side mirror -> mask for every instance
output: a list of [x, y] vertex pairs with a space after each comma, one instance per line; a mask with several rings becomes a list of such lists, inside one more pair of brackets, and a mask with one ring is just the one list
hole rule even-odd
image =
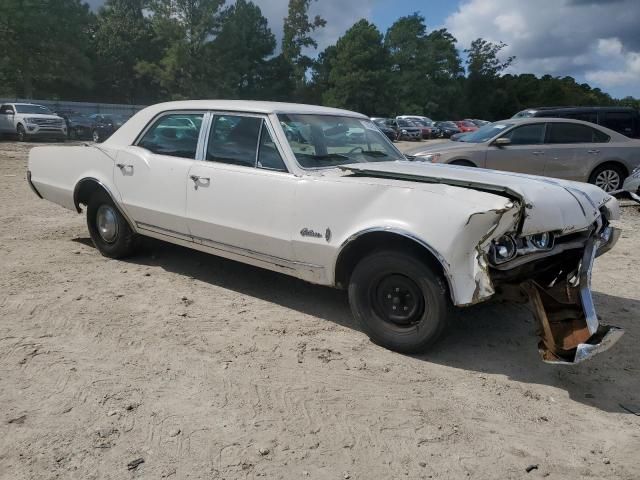
[[505, 137], [502, 137], [497, 139], [492, 143], [496, 146], [500, 148], [507, 146], [511, 144], [511, 140], [510, 139]]

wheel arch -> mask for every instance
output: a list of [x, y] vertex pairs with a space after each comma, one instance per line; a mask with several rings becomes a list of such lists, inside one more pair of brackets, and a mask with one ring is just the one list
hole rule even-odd
[[340, 247], [334, 270], [334, 283], [339, 288], [345, 288], [354, 269], [360, 259], [377, 250], [388, 249], [394, 249], [415, 254], [442, 275], [446, 281], [450, 298], [455, 304], [454, 283], [446, 261], [438, 252], [425, 241], [411, 233], [400, 229], [380, 227], [373, 227], [361, 231], [350, 236]]
[[624, 175], [623, 182], [624, 178], [628, 177], [631, 173], [625, 162], [619, 159], [606, 159], [594, 166], [591, 170], [588, 178], [591, 179], [596, 170], [609, 165], [614, 166], [619, 168], [623, 171]]
[[453, 165], [466, 166], [471, 167], [478, 168], [478, 165], [474, 162], [466, 158], [456, 158], [452, 160], [447, 162], [447, 164]]
[[111, 200], [120, 213], [125, 219], [129, 225], [132, 231], [136, 231], [134, 224], [118, 203], [110, 189], [101, 181], [93, 177], [85, 177], [78, 181], [74, 189], [73, 196], [74, 205], [78, 213], [82, 213], [81, 205], [87, 205], [92, 195], [98, 190], [102, 190]]

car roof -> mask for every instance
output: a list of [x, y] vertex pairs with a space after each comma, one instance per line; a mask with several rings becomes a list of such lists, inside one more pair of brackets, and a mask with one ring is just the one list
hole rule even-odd
[[352, 111], [312, 105], [289, 103], [258, 101], [234, 100], [187, 100], [161, 103], [146, 108], [155, 110], [159, 112], [171, 110], [207, 110], [230, 111], [265, 114], [276, 114], [280, 113], [299, 114], [313, 114], [357, 117], [367, 119], [366, 116]]
[[557, 111], [578, 112], [608, 111], [615, 112], [628, 112], [636, 110], [632, 107], [624, 106], [554, 106], [552, 107], [536, 107], [528, 108], [522, 111], [543, 112]]

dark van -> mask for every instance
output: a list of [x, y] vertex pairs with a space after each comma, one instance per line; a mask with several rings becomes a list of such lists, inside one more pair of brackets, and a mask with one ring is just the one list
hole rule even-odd
[[615, 131], [631, 138], [640, 138], [640, 115], [638, 111], [630, 107], [541, 107], [535, 108], [527, 109], [517, 113], [512, 118], [544, 117], [559, 118], [566, 118], [586, 121], [600, 125]]

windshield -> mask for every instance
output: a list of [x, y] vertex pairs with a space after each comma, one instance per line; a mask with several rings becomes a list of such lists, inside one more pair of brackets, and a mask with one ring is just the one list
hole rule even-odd
[[398, 126], [401, 127], [414, 127], [415, 125], [415, 124], [408, 120], [402, 119], [398, 119], [397, 122]]
[[511, 123], [491, 123], [480, 128], [474, 132], [465, 135], [459, 138], [459, 141], [469, 143], [481, 143], [486, 142], [490, 140], [496, 136], [501, 133], [506, 129], [511, 127], [514, 125]]
[[280, 114], [278, 117], [290, 146], [301, 168], [326, 168], [341, 165], [360, 162], [374, 162], [404, 160], [402, 155], [379, 130], [373, 122], [363, 119], [338, 116], [290, 114]]
[[54, 115], [52, 111], [45, 107], [40, 105], [20, 104], [16, 104], [15, 106], [17, 113], [32, 114]]
[[457, 129], [458, 127], [454, 122], [450, 121], [442, 121], [444, 122], [439, 122], [439, 126], [449, 128], [453, 128]]
[[529, 118], [534, 116], [535, 112], [536, 111], [530, 110], [525, 110], [515, 114], [512, 118]]

